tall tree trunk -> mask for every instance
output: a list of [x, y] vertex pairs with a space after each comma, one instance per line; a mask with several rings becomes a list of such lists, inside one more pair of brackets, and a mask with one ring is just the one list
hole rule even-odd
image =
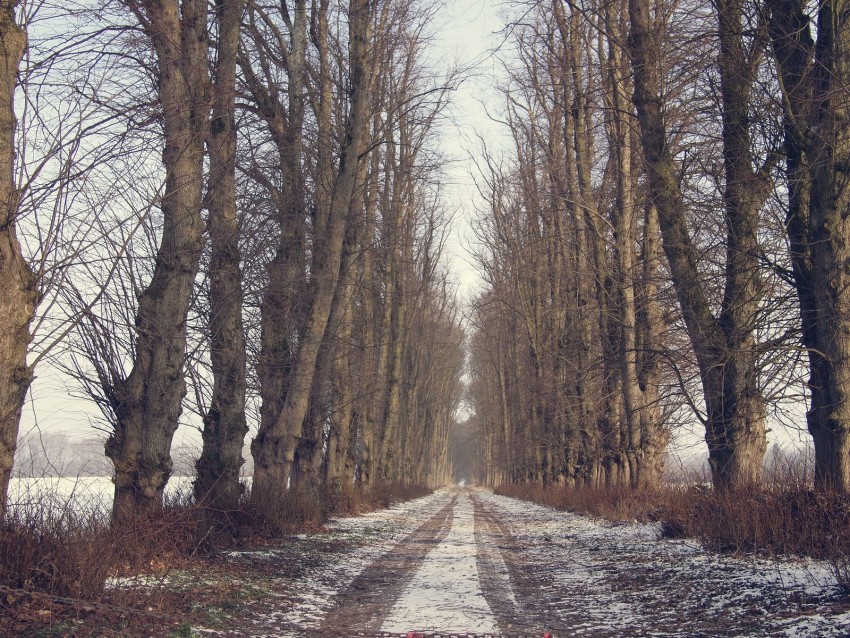
[[732, 68], [730, 41], [741, 36], [734, 13], [741, 8], [731, 3], [719, 2], [720, 30], [732, 29], [732, 33], [722, 33], [720, 67], [724, 109], [723, 129], [726, 188], [724, 199], [727, 228], [727, 256], [724, 300], [719, 319], [713, 315], [701, 281], [695, 248], [689, 236], [683, 198], [678, 180], [678, 171], [670, 150], [661, 101], [662, 63], [650, 0], [628, 0], [631, 29], [629, 40], [635, 87], [633, 99], [637, 112], [652, 199], [658, 211], [664, 246], [677, 296], [700, 370], [706, 407], [706, 437], [714, 486], [724, 488], [760, 481], [762, 460], [766, 447], [764, 403], [759, 389], [753, 344], [753, 328], [758, 298], [754, 278], [757, 271], [757, 256], [752, 249], [757, 229], [759, 203], [755, 199], [763, 189], [747, 194], [745, 189], [753, 187], [745, 166], [750, 160], [748, 128], [737, 107], [747, 104], [747, 84], [752, 78], [737, 76]]
[[16, 220], [18, 212], [18, 194], [15, 183], [14, 172], [16, 118], [14, 112], [14, 96], [19, 65], [26, 46], [26, 34], [16, 23], [14, 14], [18, 0], [0, 0], [0, 327], [0, 429], [0, 521], [6, 513], [9, 482], [14, 461], [19, 425], [24, 401], [34, 373], [25, 360], [30, 339], [29, 328], [38, 300], [37, 280], [23, 256], [16, 234]]
[[252, 502], [261, 509], [272, 507], [285, 497], [296, 449], [312, 392], [317, 359], [328, 322], [338, 282], [344, 237], [361, 157], [366, 151], [368, 140], [369, 53], [372, 0], [352, 0], [349, 4], [350, 104], [337, 176], [333, 190], [328, 217], [327, 233], [323, 240], [314, 244], [313, 294], [306, 324], [293, 365], [285, 400], [277, 419], [269, 426], [262, 426], [252, 446], [255, 462]]
[[846, 0], [826, 1], [819, 4], [816, 41], [812, 37], [810, 21], [800, 0], [770, 0], [770, 30], [784, 94], [787, 170], [789, 193], [788, 226], [792, 262], [799, 299], [804, 343], [809, 352], [811, 401], [806, 420], [815, 445], [815, 482], [818, 487], [850, 494], [850, 276], [846, 270], [850, 259], [850, 224], [847, 213], [850, 208], [850, 187], [846, 175], [850, 159], [850, 109], [846, 97], [850, 73], [850, 8]]
[[654, 488], [661, 485], [669, 434], [661, 418], [660, 395], [661, 372], [660, 359], [661, 336], [664, 330], [664, 321], [658, 299], [657, 279], [661, 256], [659, 220], [655, 207], [647, 201], [645, 213], [641, 260], [643, 268], [641, 283], [637, 293], [637, 338], [636, 342], [638, 382], [641, 389], [642, 401], [640, 412], [640, 441], [634, 485], [639, 488]]
[[[275, 144], [281, 172], [280, 190], [270, 189], [275, 193], [279, 236], [275, 255], [268, 267], [268, 286], [263, 295], [261, 310], [261, 348], [257, 365], [261, 399], [259, 428], [261, 432], [274, 427], [281, 414], [289, 385], [301, 324], [306, 285], [305, 276], [305, 243], [307, 208], [303, 169], [303, 145], [305, 110], [306, 53], [308, 41], [308, 19], [305, 0], [296, 0], [291, 7], [291, 15], [283, 8], [289, 28], [290, 45], [287, 55], [288, 88], [285, 105], [269, 85], [273, 85], [273, 77], [258, 78], [254, 75], [247, 60], [243, 60], [243, 70], [254, 101], [259, 107]], [[260, 40], [259, 32], [253, 31], [253, 37]], [[253, 19], [249, 4], [249, 23]], [[254, 440], [251, 453], [256, 456]], [[316, 19], [324, 19], [324, 13]]]
[[[366, 181], [368, 187], [365, 199], [365, 218], [361, 234], [360, 250], [361, 254], [361, 285], [358, 291], [361, 321], [358, 330], [360, 360], [358, 393], [355, 399], [356, 405], [352, 418], [357, 428], [351, 435], [359, 442], [360, 451], [357, 457], [357, 476], [361, 487], [368, 491], [379, 470], [377, 466], [379, 437], [378, 426], [378, 402], [376, 397], [383, 395], [378, 385], [381, 381], [379, 358], [381, 349], [376, 336], [377, 279], [375, 271], [375, 238], [377, 223], [378, 176], [380, 169], [380, 153], [376, 150], [371, 153], [370, 165]], [[376, 116], [374, 124], [375, 131], [380, 127], [380, 120]]]
[[[353, 329], [353, 292], [354, 282], [348, 280], [345, 284], [348, 291], [339, 325], [337, 337], [339, 343], [338, 352], [333, 361], [332, 379], [333, 383], [332, 389], [337, 399], [336, 405], [330, 417], [330, 427], [326, 466], [325, 482], [332, 491], [339, 492], [352, 487], [354, 476], [354, 463], [352, 445], [352, 424], [354, 416], [354, 379], [358, 375], [359, 363], [354, 361], [352, 345]], [[356, 269], [352, 265], [351, 272]]]
[[214, 95], [209, 141], [210, 175], [208, 195], [209, 225], [212, 251], [210, 269], [210, 353], [214, 383], [210, 407], [204, 418], [202, 453], [197, 463], [197, 476], [194, 487], [195, 499], [215, 511], [224, 512], [236, 510], [243, 489], [239, 481], [239, 470], [243, 462], [242, 450], [247, 429], [245, 413], [246, 377], [246, 353], [242, 317], [243, 298], [235, 183], [236, 141], [235, 106], [236, 67], [240, 28], [244, 0], [218, 0], [216, 7], [218, 34], [216, 53]]
[[208, 124], [209, 80], [208, 64], [207, 5], [199, 0], [166, 0], [162, 2], [145, 1], [128, 5], [136, 14], [153, 44], [157, 59], [159, 78], [159, 99], [163, 114], [165, 143], [163, 158], [166, 175], [162, 200], [163, 228], [152, 281], [140, 296], [136, 322], [135, 358], [131, 372], [125, 380], [115, 379], [112, 400], [117, 422], [106, 444], [106, 453], [114, 465], [115, 498], [113, 508], [113, 522], [119, 526], [129, 524], [135, 516], [154, 514], [161, 509], [163, 492], [172, 470], [170, 446], [181, 412], [186, 389], [184, 374], [187, 314], [203, 247], [205, 224], [201, 213], [204, 179], [203, 154]]

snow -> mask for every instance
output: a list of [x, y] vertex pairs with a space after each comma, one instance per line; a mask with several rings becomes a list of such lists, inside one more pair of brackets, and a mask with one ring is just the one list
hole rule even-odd
[[[35, 504], [39, 510], [45, 504], [49, 504], [51, 512], [58, 513], [69, 511], [84, 515], [104, 514], [111, 511], [114, 486], [111, 477], [95, 476], [63, 477], [48, 477], [14, 477], [10, 480], [8, 501], [10, 510], [25, 513]], [[165, 488], [166, 498], [177, 497], [190, 491], [194, 478], [188, 477], [172, 476]]]
[[[384, 632], [404, 636], [408, 631], [466, 634], [514, 634], [517, 628], [531, 628], [533, 634], [549, 629], [555, 638], [567, 636], [774, 636], [832, 638], [850, 635], [850, 605], [840, 597], [827, 563], [808, 559], [768, 560], [754, 557], [721, 555], [705, 551], [697, 541], [660, 539], [657, 524], [613, 524], [495, 495], [485, 490], [453, 488], [385, 511], [332, 521], [323, 542], [342, 541], [339, 553], [323, 554], [320, 564], [287, 585], [287, 594], [268, 606], [253, 606], [252, 631], [228, 634], [283, 637], [301, 636], [322, 628], [322, 621], [362, 570], [391, 550], [398, 550], [399, 542], [457, 497], [447, 534], [426, 555], [378, 626]], [[498, 626], [505, 617], [505, 609], [496, 610], [481, 584], [482, 556], [488, 565], [490, 577], [506, 582], [504, 604], [516, 614], [514, 631]], [[509, 538], [476, 523], [475, 500], [509, 531]]]
[[660, 539], [656, 525], [617, 525], [482, 492], [480, 498], [502, 513], [523, 551], [525, 560], [548, 575], [540, 581], [539, 595], [547, 598], [551, 622], [564, 635], [568, 627], [572, 635], [605, 631], [618, 635], [701, 636], [850, 636], [850, 612], [846, 601], [842, 601], [828, 565], [824, 561], [790, 558], [770, 560], [753, 557], [721, 555], [705, 551], [697, 542]]
[[[372, 514], [332, 520], [325, 533], [296, 537], [270, 550], [232, 552], [225, 557], [246, 593], [237, 628], [196, 628], [205, 635], [293, 638], [321, 632], [328, 612], [351, 602], [345, 595], [362, 572], [393, 551], [403, 551], [411, 535], [455, 500], [451, 513], [426, 555], [422, 549], [403, 586], [388, 592], [384, 610], [374, 626], [397, 635], [412, 631], [515, 635], [517, 628], [531, 628], [530, 635], [550, 630], [554, 638], [569, 636], [739, 636], [836, 638], [850, 636], [850, 601], [840, 593], [828, 562], [788, 557], [774, 560], [708, 552], [697, 541], [661, 539], [658, 524], [613, 524], [496, 495], [481, 489], [455, 487]], [[55, 481], [65, 497], [112, 491], [108, 480]], [[38, 493], [53, 499], [43, 485], [18, 481], [13, 494], [24, 503]], [[167, 586], [180, 588], [181, 574], [170, 572]], [[214, 585], [211, 576], [194, 574], [189, 577]], [[150, 587], [163, 586], [164, 579], [151, 579]], [[115, 581], [112, 586], [128, 586], [131, 582]]]
[[382, 631], [390, 633], [404, 633], [411, 630], [448, 630], [467, 633], [496, 633], [496, 627], [492, 612], [482, 593], [479, 579], [472, 503], [467, 494], [461, 494], [455, 506], [451, 529], [446, 537], [428, 554], [401, 597], [396, 603], [382, 627]]

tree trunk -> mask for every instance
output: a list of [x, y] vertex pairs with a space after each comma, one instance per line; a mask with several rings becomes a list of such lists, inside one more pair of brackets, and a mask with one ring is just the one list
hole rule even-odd
[[[254, 75], [247, 61], [243, 59], [243, 68], [253, 100], [258, 105], [275, 145], [281, 173], [279, 190], [273, 187], [279, 230], [276, 253], [268, 267], [268, 286], [263, 295], [261, 309], [261, 347], [257, 367], [261, 399], [259, 432], [273, 429], [283, 410], [302, 326], [303, 300], [306, 296], [305, 247], [307, 209], [303, 170], [303, 145], [305, 110], [306, 49], [308, 41], [306, 0], [296, 0], [284, 20], [289, 22], [290, 41], [286, 68], [288, 84], [287, 101], [284, 105], [274, 89], [274, 77], [261, 77]], [[259, 31], [252, 31], [258, 47], [264, 44]], [[256, 457], [256, 439], [252, 444], [252, 454]], [[254, 24], [249, 4], [249, 23]]]
[[239, 470], [243, 462], [242, 450], [247, 429], [245, 413], [246, 377], [246, 353], [242, 317], [243, 298], [235, 183], [236, 141], [235, 105], [236, 62], [244, 0], [220, 0], [216, 6], [218, 33], [213, 106], [209, 140], [210, 172], [208, 197], [209, 225], [212, 251], [210, 269], [210, 353], [214, 383], [210, 407], [204, 418], [202, 453], [197, 463], [197, 476], [194, 487], [196, 501], [215, 511], [225, 512], [237, 509], [243, 489], [239, 481]]
[[20, 420], [25, 398], [34, 373], [25, 361], [30, 340], [29, 328], [38, 300], [37, 279], [23, 257], [16, 233], [16, 219], [18, 211], [18, 196], [14, 175], [16, 118], [14, 112], [14, 96], [19, 65], [26, 46], [26, 34], [15, 22], [14, 12], [18, 2], [14, 0], [0, 0], [0, 326], [0, 446], [0, 521], [5, 516], [9, 482], [14, 461]]
[[724, 301], [719, 318], [715, 318], [701, 283], [695, 248], [689, 236], [677, 169], [669, 147], [661, 100], [662, 62], [654, 33], [649, 0], [629, 0], [631, 31], [629, 38], [635, 85], [633, 100], [637, 110], [652, 199], [658, 211], [664, 247], [677, 296], [700, 370], [706, 407], [706, 438], [714, 485], [719, 488], [726, 488], [760, 481], [763, 454], [766, 448], [765, 408], [758, 384], [753, 338], [754, 323], [758, 299], [754, 274], [758, 269], [757, 255], [753, 249], [758, 225], [758, 199], [763, 185], [751, 192], [755, 181], [746, 169], [750, 161], [749, 138], [746, 121], [738, 109], [747, 103], [746, 85], [753, 78], [737, 76], [732, 65], [743, 62], [731, 60], [730, 40], [739, 37], [739, 6], [723, 2], [718, 3], [721, 37], [720, 73], [723, 98], [723, 132], [726, 185], [724, 200], [727, 225], [727, 257]]
[[136, 322], [137, 333], [133, 368], [126, 380], [115, 379], [112, 401], [117, 423], [106, 444], [106, 453], [114, 465], [115, 497], [113, 507], [113, 522], [119, 526], [131, 523], [134, 517], [153, 514], [161, 509], [163, 491], [171, 473], [170, 445], [182, 410], [182, 400], [185, 395], [184, 363], [186, 344], [186, 320], [204, 241], [205, 226], [201, 211], [204, 176], [203, 153], [208, 123], [209, 77], [207, 63], [206, 3], [194, 0], [156, 2], [146, 1], [128, 6], [136, 12], [154, 46], [159, 71], [159, 99], [163, 113], [165, 144], [163, 154], [166, 176], [162, 200], [163, 228], [152, 281], [140, 296]]
[[646, 206], [642, 247], [642, 261], [643, 269], [641, 285], [637, 295], [637, 359], [638, 381], [641, 389], [643, 401], [640, 412], [640, 443], [633, 485], [639, 488], [655, 488], [661, 485], [669, 436], [661, 417], [660, 396], [661, 373], [659, 352], [661, 347], [661, 336], [664, 330], [664, 321], [658, 301], [657, 277], [661, 256], [659, 223], [656, 208], [647, 202]]
[[812, 38], [810, 21], [800, 0], [771, 0], [771, 36], [784, 92], [787, 169], [789, 192], [788, 229], [793, 270], [800, 303], [803, 342], [809, 351], [811, 401], [806, 420], [815, 446], [815, 484], [820, 488], [850, 493], [850, 276], [845, 265], [850, 261], [850, 224], [846, 215], [850, 207], [850, 187], [845, 176], [850, 162], [850, 108], [846, 100], [846, 89], [850, 76], [850, 18], [846, 0], [820, 2], [816, 41]]
[[370, 42], [371, 0], [351, 0], [349, 5], [350, 93], [350, 105], [337, 176], [332, 193], [326, 236], [314, 246], [313, 294], [306, 324], [292, 369], [284, 403], [275, 422], [261, 428], [252, 446], [255, 462], [252, 502], [259, 508], [268, 508], [284, 499], [296, 450], [312, 392], [317, 359], [328, 321], [338, 282], [343, 242], [361, 157], [366, 151], [368, 139], [369, 46]]

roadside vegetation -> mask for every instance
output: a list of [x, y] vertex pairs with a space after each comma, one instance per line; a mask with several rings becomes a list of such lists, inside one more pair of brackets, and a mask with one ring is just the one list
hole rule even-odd
[[658, 523], [658, 534], [664, 538], [697, 540], [709, 551], [772, 557], [787, 556], [809, 557], [828, 561], [839, 587], [850, 597], [850, 497], [838, 492], [813, 489], [811, 474], [806, 468], [789, 466], [771, 474], [761, 485], [725, 490], [714, 490], [703, 481], [668, 482], [654, 489], [637, 490], [626, 487], [598, 488], [571, 488], [530, 484], [502, 485], [494, 490], [499, 494], [528, 500], [557, 509], [605, 519], [615, 523]]
[[[330, 515], [359, 514], [429, 494], [429, 489], [385, 484], [368, 495], [352, 489], [344, 493], [314, 491], [294, 493], [271, 521], [265, 511], [261, 517], [251, 508], [248, 494], [238, 509], [213, 518], [230, 522], [227, 526], [209, 526], [209, 511], [185, 493], [166, 497], [162, 511], [156, 517], [137, 518], [131, 528], [112, 526], [110, 512], [101, 502], [65, 503], [32, 499], [14, 503], [0, 529], [0, 636], [103, 636], [187, 635], [193, 623], [210, 621], [205, 615], [210, 607], [244, 604], [250, 597], [243, 584], [229, 586], [226, 566], [219, 564], [222, 552], [284, 546], [294, 534], [320, 532]], [[187, 583], [174, 590], [169, 584], [177, 573], [217, 574], [217, 587]]]

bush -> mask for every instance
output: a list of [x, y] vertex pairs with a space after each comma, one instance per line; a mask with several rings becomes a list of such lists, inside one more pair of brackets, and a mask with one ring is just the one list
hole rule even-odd
[[0, 584], [9, 589], [43, 593], [63, 597], [89, 599], [101, 593], [106, 579], [113, 570], [117, 557], [111, 533], [102, 512], [86, 518], [77, 517], [67, 510], [56, 511], [39, 503], [29, 503], [7, 516], [0, 529]]
[[269, 507], [259, 508], [252, 506], [247, 506], [241, 524], [243, 531], [258, 533], [268, 536], [276, 536], [317, 529], [324, 525], [331, 516], [342, 514], [357, 514], [388, 507], [397, 502], [402, 502], [423, 496], [433, 491], [421, 486], [414, 486], [395, 483], [380, 483], [367, 490], [354, 486], [342, 488], [320, 487], [297, 487], [288, 491], [286, 499]]
[[654, 520], [662, 499], [663, 493], [649, 490], [633, 490], [625, 487], [597, 488], [586, 487], [572, 488], [557, 486], [542, 486], [529, 484], [502, 485], [496, 489], [496, 493], [539, 503], [556, 509], [591, 515], [614, 521], [638, 520], [645, 522]]

